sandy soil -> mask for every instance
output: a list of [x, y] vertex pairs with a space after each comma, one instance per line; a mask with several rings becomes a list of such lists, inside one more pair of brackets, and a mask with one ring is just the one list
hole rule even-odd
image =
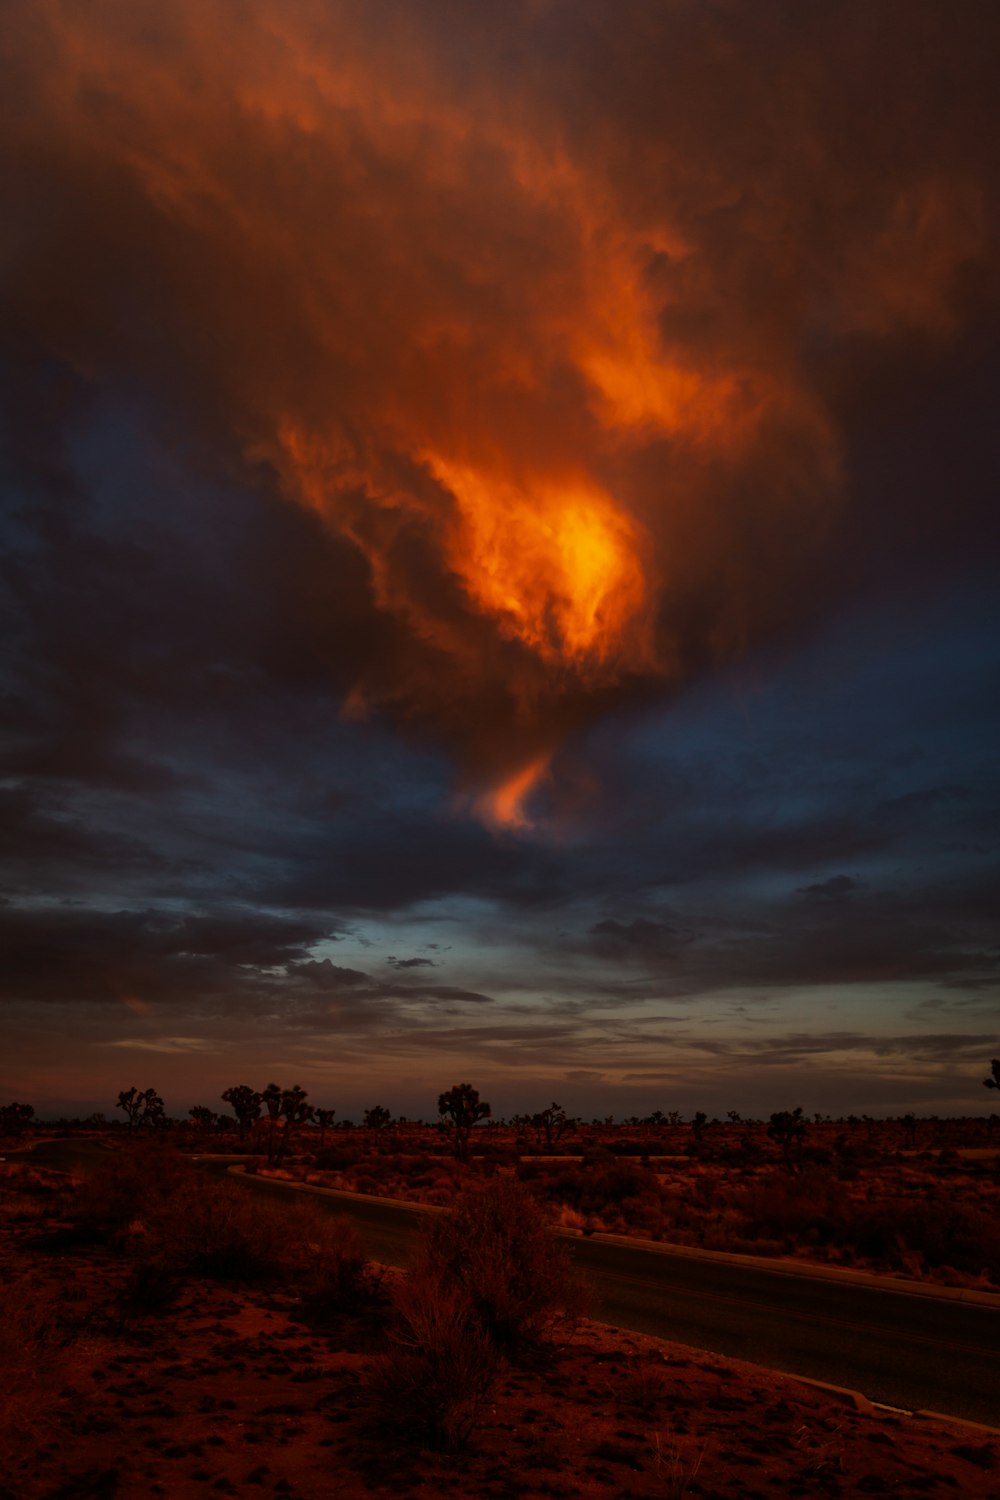
[[155, 1314], [128, 1309], [126, 1261], [104, 1249], [39, 1244], [51, 1231], [60, 1200], [20, 1193], [11, 1173], [0, 1196], [0, 1500], [102, 1500], [139, 1494], [177, 1497], [276, 1495], [307, 1500], [376, 1496], [516, 1500], [544, 1497], [710, 1497], [714, 1500], [861, 1495], [995, 1497], [1000, 1489], [1000, 1438], [981, 1429], [856, 1409], [839, 1398], [749, 1365], [586, 1322], [564, 1336], [534, 1368], [504, 1370], [463, 1453], [428, 1454], [407, 1435], [403, 1410], [393, 1422], [380, 1415], [370, 1383], [388, 1344], [383, 1313], [321, 1329], [307, 1325], [295, 1300], [277, 1291], [189, 1280], [175, 1303]]

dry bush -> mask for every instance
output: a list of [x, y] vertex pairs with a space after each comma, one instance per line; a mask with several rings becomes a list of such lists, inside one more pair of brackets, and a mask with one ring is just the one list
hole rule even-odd
[[62, 1202], [72, 1192], [69, 1180], [64, 1174], [20, 1163], [0, 1163], [0, 1221], [4, 1224], [41, 1225], [54, 1214], [61, 1211]]
[[[130, 1245], [138, 1261], [176, 1275], [194, 1274], [235, 1281], [277, 1281], [300, 1292], [307, 1311], [317, 1317], [332, 1317], [335, 1313], [356, 1311], [377, 1299], [379, 1281], [370, 1269], [354, 1226], [310, 1201], [263, 1198], [231, 1182], [215, 1182], [194, 1176], [181, 1182], [172, 1194], [148, 1203], [143, 1218], [133, 1222]], [[150, 1272], [151, 1283], [156, 1286], [155, 1272]]]
[[364, 1154], [361, 1146], [357, 1146], [353, 1143], [339, 1143], [325, 1147], [314, 1154], [314, 1162], [317, 1168], [324, 1171], [348, 1171], [356, 1166]]
[[262, 1280], [277, 1273], [285, 1253], [287, 1229], [279, 1206], [267, 1201], [259, 1201], [229, 1182], [214, 1182], [192, 1176], [178, 1183], [171, 1193], [149, 1198], [131, 1222], [128, 1247], [136, 1260], [178, 1275], [203, 1275], [226, 1280]]
[[612, 1160], [587, 1168], [561, 1165], [553, 1169], [530, 1161], [520, 1164], [519, 1175], [522, 1181], [530, 1182], [536, 1195], [561, 1209], [566, 1208], [580, 1215], [587, 1224], [626, 1234], [640, 1229], [660, 1238], [665, 1228], [663, 1190], [656, 1173], [647, 1167]]
[[704, 1459], [707, 1445], [696, 1452], [685, 1454], [675, 1442], [656, 1433], [654, 1437], [654, 1470], [663, 1485], [662, 1494], [665, 1500], [683, 1500], [695, 1486], [703, 1493], [702, 1485], [696, 1484]]
[[384, 1305], [383, 1272], [366, 1259], [359, 1232], [347, 1218], [329, 1214], [311, 1203], [295, 1203], [294, 1208], [295, 1231], [294, 1249], [286, 1264], [286, 1274], [298, 1290], [305, 1315], [313, 1322], [326, 1324], [344, 1315], [359, 1314]]
[[917, 1204], [900, 1198], [878, 1204], [855, 1204], [843, 1230], [844, 1240], [864, 1256], [884, 1261], [896, 1269], [910, 1270], [914, 1255], [929, 1269], [949, 1269], [974, 1278], [984, 1275], [995, 1284], [1000, 1284], [1000, 1225], [995, 1216], [974, 1207], [951, 1202], [944, 1212], [940, 1203]]
[[467, 1192], [453, 1210], [437, 1218], [430, 1227], [414, 1265], [411, 1279], [439, 1287], [443, 1295], [455, 1289], [465, 1300], [470, 1313], [495, 1347], [506, 1354], [522, 1354], [538, 1347], [557, 1323], [583, 1316], [589, 1300], [585, 1284], [570, 1262], [567, 1247], [550, 1234], [542, 1211], [525, 1187], [510, 1177], [495, 1177], [485, 1186]]
[[384, 1358], [372, 1382], [380, 1417], [417, 1433], [427, 1445], [455, 1449], [467, 1442], [482, 1404], [491, 1391], [502, 1359], [535, 1352], [557, 1322], [583, 1314], [587, 1299], [583, 1282], [570, 1264], [566, 1248], [550, 1235], [540, 1208], [523, 1185], [512, 1178], [494, 1177], [484, 1186], [468, 1191], [456, 1207], [430, 1224], [410, 1273], [394, 1295], [397, 1323], [393, 1352]]
[[169, 1306], [184, 1276], [199, 1275], [230, 1281], [274, 1281], [300, 1293], [306, 1314], [321, 1320], [367, 1308], [381, 1301], [380, 1279], [367, 1262], [356, 1230], [348, 1221], [330, 1214], [313, 1201], [266, 1198], [232, 1182], [207, 1178], [166, 1150], [125, 1152], [80, 1187], [76, 1219], [86, 1236], [96, 1236], [127, 1250], [133, 1261], [123, 1300], [123, 1315], [159, 1311]]
[[828, 1172], [812, 1168], [798, 1175], [782, 1171], [756, 1182], [737, 1197], [735, 1205], [746, 1219], [745, 1233], [753, 1237], [795, 1243], [836, 1243], [852, 1210], [852, 1205], [840, 1183]]
[[103, 1242], [120, 1243], [127, 1235], [130, 1224], [168, 1202], [184, 1184], [195, 1176], [195, 1169], [181, 1158], [172, 1146], [159, 1141], [127, 1147], [118, 1152], [78, 1186], [74, 1206], [74, 1216], [79, 1233], [84, 1237], [97, 1239]]
[[934, 1270], [949, 1269], [971, 1277], [983, 1275], [1000, 1285], [1000, 1224], [995, 1216], [973, 1205], [949, 1200], [945, 1206], [937, 1195], [927, 1203], [888, 1193], [874, 1201], [855, 1200], [834, 1175], [817, 1168], [795, 1175], [781, 1174], [756, 1183], [735, 1201], [746, 1222], [744, 1232], [757, 1240], [770, 1239], [787, 1249], [799, 1245], [832, 1246], [888, 1268], [919, 1274], [921, 1267]]
[[63, 1194], [67, 1189], [67, 1179], [65, 1174], [47, 1168], [20, 1162], [0, 1163], [0, 1193], [49, 1198]]
[[417, 1277], [402, 1283], [394, 1296], [399, 1321], [393, 1335], [394, 1349], [377, 1364], [371, 1382], [380, 1430], [387, 1425], [412, 1434], [429, 1447], [453, 1451], [466, 1445], [484, 1402], [493, 1389], [500, 1361], [497, 1349], [473, 1315], [461, 1288]]

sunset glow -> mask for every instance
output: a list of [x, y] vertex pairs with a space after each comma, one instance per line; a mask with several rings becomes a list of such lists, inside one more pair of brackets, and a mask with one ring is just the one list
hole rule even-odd
[[520, 485], [428, 456], [429, 468], [457, 500], [458, 512], [447, 555], [475, 605], [496, 618], [503, 633], [518, 637], [542, 658], [555, 664], [564, 663], [582, 672], [616, 658], [640, 657], [637, 645], [628, 648], [647, 595], [633, 527], [607, 497], [577, 481], [555, 482], [543, 478]]
[[494, 1079], [514, 1108], [551, 1093], [599, 1111], [666, 1104], [763, 1109], [814, 1087], [819, 1108], [958, 1110], [996, 1039], [996, 819], [998, 222], [997, 8], [982, 4], [671, 0], [510, 0], [501, 5], [429, 0], [7, 0], [2, 55], [3, 592], [0, 924], [15, 1076], [43, 1080], [50, 1099], [104, 1096], [131, 1051], [159, 1060], [172, 1087], [205, 1091], [272, 1057], [292, 1076], [419, 1113], [429, 1074]]

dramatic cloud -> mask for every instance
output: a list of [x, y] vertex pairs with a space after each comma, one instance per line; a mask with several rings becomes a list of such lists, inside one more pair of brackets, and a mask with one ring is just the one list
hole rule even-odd
[[[182, 446], [199, 442], [316, 513], [365, 568], [364, 613], [339, 637], [335, 672], [357, 714], [381, 705], [450, 747], [490, 817], [517, 824], [526, 799], [568, 733], [616, 704], [680, 682], [800, 621], [839, 580], [832, 564], [843, 507], [843, 422], [856, 366], [876, 347], [933, 357], [989, 307], [995, 139], [984, 123], [995, 15], [987, 6], [865, 6], [647, 4], [551, 3], [502, 6], [289, 4], [132, 0], [23, 0], [8, 7], [4, 77], [5, 279], [26, 348], [67, 364], [82, 382], [122, 383], [158, 402]], [[388, 621], [371, 642], [366, 614]]]
[[0, 632], [0, 993], [10, 1025], [0, 1095], [107, 1103], [131, 1048], [148, 1055], [164, 1088], [216, 1095], [236, 1078], [295, 1077], [357, 1111], [369, 1090], [418, 1115], [458, 1076], [495, 1091], [496, 1108], [536, 1108], [555, 1091], [575, 1110], [794, 1104], [799, 1069], [826, 1070], [826, 1107], [965, 1109], [997, 1014], [1000, 454], [998, 7], [991, 1], [620, 0], [383, 0], [7, 0], [0, 60]]

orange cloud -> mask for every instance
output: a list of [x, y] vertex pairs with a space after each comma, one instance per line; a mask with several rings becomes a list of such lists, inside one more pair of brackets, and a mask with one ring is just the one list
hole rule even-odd
[[[986, 251], [987, 224], [971, 124], [953, 110], [930, 143], [912, 81], [925, 79], [925, 113], [934, 110], [940, 65], [932, 37], [908, 19], [894, 45], [907, 52], [898, 89], [889, 57], [873, 68], [863, 7], [847, 7], [837, 26], [764, 4], [760, 38], [698, 6], [627, 8], [612, 21], [603, 5], [378, 6], [298, 0], [233, 7], [221, 0], [14, 1], [8, 9], [7, 97], [18, 105], [3, 159], [19, 210], [6, 261], [13, 294], [34, 335], [97, 379], [134, 377], [358, 549], [368, 563], [373, 611], [402, 627], [390, 660], [359, 651], [348, 698], [355, 712], [379, 704], [447, 743], [497, 819], [517, 824], [525, 795], [567, 734], [610, 706], [733, 655], [797, 618], [838, 511], [840, 440], [816, 365], [816, 348], [842, 337], [953, 333], [956, 277]], [[858, 79], [849, 101], [830, 81]]]

